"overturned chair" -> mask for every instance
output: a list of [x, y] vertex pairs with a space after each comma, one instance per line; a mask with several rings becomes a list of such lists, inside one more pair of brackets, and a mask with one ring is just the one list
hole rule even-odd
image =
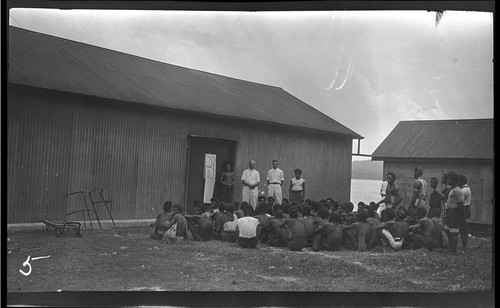
[[86, 200], [85, 195], [83, 191], [78, 191], [76, 192], [72, 192], [65, 195], [66, 202], [66, 206], [68, 206], [68, 201], [70, 196], [80, 194], [83, 200], [84, 208], [77, 209], [72, 211], [65, 214], [64, 220], [60, 221], [40, 220], [40, 222], [44, 223], [47, 231], [51, 228], [55, 229], [56, 236], [58, 237], [62, 235], [67, 231], [72, 230], [76, 236], [81, 237], [82, 235], [80, 230], [81, 226], [81, 223], [76, 221], [68, 220], [68, 216], [74, 215], [75, 214], [82, 213], [83, 221], [86, 230], [86, 221], [85, 214], [86, 212], [92, 229], [93, 229], [92, 221], [90, 215], [90, 210], [88, 207]]

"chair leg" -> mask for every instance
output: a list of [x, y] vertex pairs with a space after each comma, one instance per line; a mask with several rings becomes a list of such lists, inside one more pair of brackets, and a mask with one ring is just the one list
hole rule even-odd
[[85, 230], [87, 230], [86, 226], [85, 211], [82, 212], [84, 225]]
[[97, 220], [100, 228], [101, 230], [102, 228], [99, 217], [98, 216], [95, 206], [93, 202], [91, 202], [92, 204], [93, 209]]
[[105, 205], [107, 210], [109, 214], [113, 224], [116, 229], [116, 226], [110, 210], [108, 206], [108, 202], [105, 202]]
[[89, 219], [90, 224], [92, 229], [94, 229], [93, 226], [90, 214], [90, 210], [86, 201], [85, 195], [84, 195], [82, 191], [82, 195], [84, 200], [85, 207], [87, 212], [87, 215]]

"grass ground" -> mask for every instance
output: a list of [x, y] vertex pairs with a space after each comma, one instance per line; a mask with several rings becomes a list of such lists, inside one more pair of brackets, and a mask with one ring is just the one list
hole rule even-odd
[[[458, 256], [450, 256], [443, 250], [428, 251], [424, 250], [389, 252], [380, 251], [362, 252], [346, 250], [338, 252], [312, 252], [308, 247], [299, 253], [259, 244], [258, 249], [248, 250], [240, 249], [237, 244], [214, 241], [185, 243], [173, 245], [149, 239], [150, 228], [120, 228], [116, 229], [84, 231], [83, 238], [65, 236], [57, 238], [53, 232], [42, 231], [18, 232], [9, 234], [7, 261], [7, 292], [88, 291], [311, 291], [346, 292], [354, 291], [369, 292], [446, 292], [487, 291], [492, 289], [492, 246], [491, 239], [471, 237], [469, 252], [460, 251]], [[28, 256], [32, 258], [51, 256], [30, 261], [31, 273], [27, 277], [19, 271], [28, 272], [28, 266], [22, 267]], [[38, 250], [16, 251], [17, 248]]]

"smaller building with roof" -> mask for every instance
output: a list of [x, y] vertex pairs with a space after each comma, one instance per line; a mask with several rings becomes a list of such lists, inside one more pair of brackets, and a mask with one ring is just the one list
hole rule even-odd
[[[494, 204], [494, 128], [493, 119], [468, 119], [464, 120], [437, 120], [415, 121], [401, 121], [372, 154], [372, 160], [384, 161], [383, 171], [384, 177], [389, 172], [394, 172], [396, 176], [396, 181], [404, 196], [403, 204], [408, 205], [411, 198], [414, 168], [418, 166], [423, 169], [423, 177], [429, 184], [431, 177], [436, 177], [439, 181], [439, 190], [441, 186], [441, 179], [445, 173], [452, 171], [466, 176], [472, 192], [471, 213], [470, 223], [491, 226], [493, 222]], [[428, 185], [427, 197], [429, 196], [432, 188]]]

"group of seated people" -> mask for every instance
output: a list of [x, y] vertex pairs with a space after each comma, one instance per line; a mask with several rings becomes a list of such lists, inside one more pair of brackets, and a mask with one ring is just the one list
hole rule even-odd
[[254, 248], [260, 243], [278, 247], [286, 247], [294, 251], [299, 251], [308, 246], [314, 251], [337, 251], [342, 248], [362, 251], [385, 247], [390, 250], [426, 248], [431, 251], [435, 248], [449, 248], [448, 238], [441, 217], [428, 217], [425, 208], [419, 208], [413, 217], [408, 217], [404, 207], [387, 208], [382, 211], [380, 217], [377, 211], [379, 205], [374, 202], [367, 204], [360, 202], [356, 212], [353, 212], [354, 206], [352, 202], [338, 202], [330, 198], [319, 201], [306, 200], [302, 203], [290, 202], [285, 198], [281, 204], [275, 204], [271, 196], [267, 199], [262, 195], [255, 209], [246, 202], [219, 202], [213, 197], [211, 204], [205, 204], [200, 200], [194, 200], [194, 214], [183, 215], [181, 206], [168, 201], [163, 204], [164, 212], [158, 215], [155, 223], [151, 225], [154, 229], [150, 236], [154, 239], [164, 240], [168, 243], [176, 243], [184, 241], [199, 241], [218, 240], [237, 243], [241, 248]]

